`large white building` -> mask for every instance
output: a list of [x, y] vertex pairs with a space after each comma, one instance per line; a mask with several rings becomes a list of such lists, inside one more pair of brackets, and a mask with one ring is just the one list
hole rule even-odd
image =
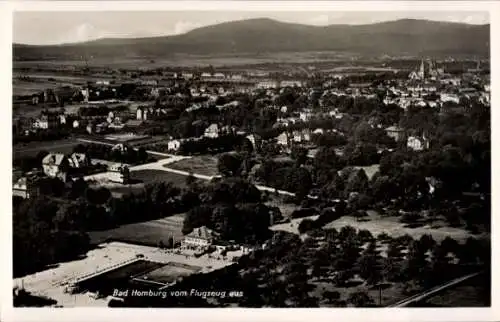
[[194, 228], [193, 231], [185, 236], [182, 242], [182, 247], [191, 248], [201, 248], [210, 246], [215, 240], [216, 236], [215, 232], [205, 226], [201, 226], [203, 227]]

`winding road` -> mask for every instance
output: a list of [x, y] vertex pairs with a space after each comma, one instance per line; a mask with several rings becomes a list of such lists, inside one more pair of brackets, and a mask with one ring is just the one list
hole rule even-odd
[[[165, 166], [182, 160], [191, 158], [191, 156], [176, 155], [147, 150], [146, 153], [164, 157], [166, 158], [153, 162], [129, 167], [130, 172], [142, 170], [153, 170], [164, 171], [186, 176], [192, 175], [196, 178], [204, 180], [211, 180], [219, 176], [211, 176], [179, 170], [167, 167]], [[275, 192], [281, 195], [294, 196], [295, 194], [291, 192], [282, 190], [278, 190], [274, 188], [256, 184], [256, 188], [262, 191]], [[107, 172], [104, 172], [84, 177], [85, 180], [104, 180], [107, 176]], [[84, 143], [99, 144], [114, 146], [115, 144], [104, 142], [79, 138], [77, 140]]]

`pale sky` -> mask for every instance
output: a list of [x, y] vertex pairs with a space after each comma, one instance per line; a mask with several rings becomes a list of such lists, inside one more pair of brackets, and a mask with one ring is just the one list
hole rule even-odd
[[459, 22], [474, 24], [484, 24], [489, 23], [489, 12], [467, 12], [461, 11], [453, 12], [441, 11], [411, 12], [407, 11], [377, 12], [275, 12], [240, 11], [238, 12], [220, 11], [204, 12], [200, 11], [126, 12], [62, 12], [14, 12], [13, 39], [14, 43], [35, 44], [55, 44], [86, 41], [101, 38], [126, 38], [171, 35], [181, 34], [196, 28], [228, 21], [255, 18], [270, 18], [280, 21], [322, 26], [333, 24], [363, 24], [409, 18]]

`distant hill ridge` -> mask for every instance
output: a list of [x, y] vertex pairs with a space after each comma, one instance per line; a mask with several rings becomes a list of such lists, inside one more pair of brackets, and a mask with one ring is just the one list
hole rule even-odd
[[142, 38], [106, 38], [80, 43], [44, 46], [13, 44], [14, 57], [21, 60], [51, 58], [67, 58], [79, 55], [90, 55], [95, 57], [132, 56], [160, 57], [171, 54], [198, 54], [202, 55], [221, 54], [326, 51], [350, 52], [366, 55], [378, 55], [382, 54], [395, 55], [467, 55], [488, 56], [490, 49], [490, 24], [480, 25], [412, 19], [406, 19], [362, 25], [339, 25], [315, 26], [282, 22], [265, 18], [227, 22], [199, 28], [180, 35]]

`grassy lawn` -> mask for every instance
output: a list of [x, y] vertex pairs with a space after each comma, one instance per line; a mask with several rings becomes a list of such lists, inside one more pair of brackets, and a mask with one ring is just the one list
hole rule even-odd
[[146, 184], [150, 182], [160, 181], [169, 182], [176, 186], [180, 188], [186, 188], [186, 180], [187, 176], [175, 173], [165, 171], [157, 170], [138, 170], [136, 171], [131, 171], [131, 178], [134, 180], [138, 180]]
[[167, 217], [161, 219], [138, 223], [124, 225], [110, 230], [89, 232], [92, 244], [99, 244], [104, 242], [107, 240], [116, 240], [133, 243], [157, 246], [161, 240], [165, 245], [171, 235], [175, 240], [179, 240], [183, 237], [182, 230], [184, 215], [182, 214], [178, 214], [173, 216]]
[[265, 203], [267, 206], [274, 207], [278, 207], [285, 218], [290, 218], [292, 212], [300, 207], [294, 204], [289, 203], [285, 203], [282, 201], [282, 197], [278, 197], [274, 195], [272, 194], [274, 193], [269, 193], [270, 197], [270, 200]]
[[317, 215], [313, 216], [306, 217], [293, 219], [288, 223], [277, 224], [269, 227], [270, 230], [275, 231], [283, 231], [299, 235], [298, 227], [301, 222], [306, 219], [313, 220], [315, 220], [320, 216]]
[[405, 224], [398, 222], [397, 218], [382, 217], [371, 211], [370, 214], [364, 221], [359, 221], [355, 218], [349, 216], [345, 216], [326, 225], [324, 228], [334, 228], [338, 230], [345, 226], [351, 226], [357, 229], [365, 229], [370, 231], [375, 237], [381, 233], [384, 232], [393, 237], [398, 237], [407, 234], [414, 238], [419, 238], [425, 234], [431, 234], [436, 241], [440, 241], [448, 236], [459, 241], [464, 241], [472, 235], [465, 230], [458, 228], [445, 227], [437, 228], [432, 228], [428, 226], [424, 226], [415, 228], [411, 228], [405, 227]]
[[168, 167], [173, 169], [195, 173], [209, 176], [213, 176], [218, 174], [217, 165], [217, 158], [213, 156], [207, 155], [203, 155], [201, 156], [193, 156], [192, 158], [183, 160], [166, 165]]

